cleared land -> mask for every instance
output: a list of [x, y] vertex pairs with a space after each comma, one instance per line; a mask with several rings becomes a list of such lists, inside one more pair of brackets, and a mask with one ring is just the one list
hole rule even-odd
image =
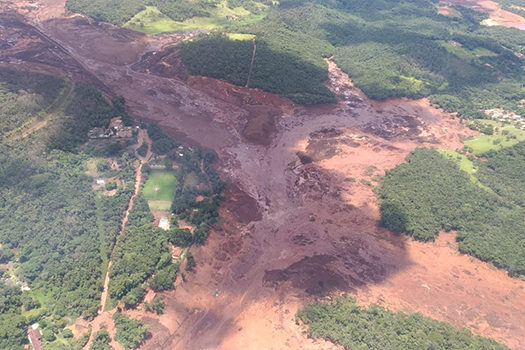
[[174, 188], [176, 180], [175, 173], [174, 171], [157, 170], [153, 170], [149, 175], [143, 191], [144, 198], [147, 200], [151, 210], [169, 210], [174, 196]]
[[484, 134], [472, 137], [465, 141], [465, 145], [471, 149], [472, 153], [477, 155], [485, 153], [492, 150], [499, 150], [503, 148], [510, 147], [521, 141], [525, 141], [525, 130], [519, 128], [513, 124], [505, 124], [499, 121], [485, 120], [480, 120], [481, 124], [492, 125], [494, 129], [494, 135], [484, 135]]
[[242, 23], [252, 23], [260, 20], [264, 18], [266, 14], [258, 15], [253, 15], [247, 10], [242, 7], [238, 7], [232, 9], [227, 6], [227, 2], [223, 1], [214, 9], [210, 11], [210, 16], [198, 16], [187, 19], [183, 21], [176, 21], [165, 15], [156, 6], [147, 6], [146, 9], [138, 13], [125, 24], [124, 27], [148, 34], [157, 34], [165, 32], [198, 30], [210, 30], [218, 28], [228, 24], [230, 20], [234, 18]]

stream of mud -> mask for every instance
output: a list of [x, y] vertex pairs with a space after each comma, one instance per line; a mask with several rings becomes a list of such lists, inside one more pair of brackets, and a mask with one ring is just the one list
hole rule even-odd
[[[330, 76], [327, 86], [342, 97], [337, 105], [300, 107], [280, 97], [257, 90], [235, 86], [209, 78], [185, 76], [172, 44], [181, 39], [175, 35], [149, 36], [63, 14], [63, 0], [49, 0], [30, 10], [16, 3], [30, 27], [20, 30], [21, 35], [28, 30], [41, 32], [42, 56], [51, 44], [59, 57], [71, 60], [78, 78], [97, 82], [102, 88], [124, 97], [131, 113], [138, 118], [158, 122], [167, 132], [181, 140], [216, 151], [221, 161], [221, 172], [231, 185], [225, 192], [226, 201], [220, 210], [223, 225], [212, 232], [207, 244], [194, 252], [198, 267], [185, 284], [178, 281], [176, 290], [162, 293], [166, 302], [165, 315], [154, 316], [141, 310], [128, 311], [133, 317], [140, 317], [151, 327], [152, 335], [142, 349], [237, 349], [249, 345], [250, 349], [280, 349], [284, 344], [293, 349], [337, 348], [332, 344], [306, 338], [295, 322], [295, 311], [307, 301], [352, 292], [361, 303], [379, 303], [391, 309], [413, 311], [472, 330], [476, 334], [493, 337], [516, 349], [525, 343], [525, 283], [470, 257], [458, 254], [453, 235], [444, 233], [435, 243], [421, 243], [384, 231], [376, 226], [379, 215], [375, 194], [367, 183], [375, 181], [367, 170], [374, 165], [374, 175], [378, 175], [400, 163], [416, 147], [462, 148], [462, 138], [473, 133], [423, 100], [396, 99], [383, 102], [370, 101], [333, 62], [328, 61]], [[27, 53], [29, 49], [20, 43], [17, 54], [3, 59], [23, 67], [55, 72], [57, 67]]]

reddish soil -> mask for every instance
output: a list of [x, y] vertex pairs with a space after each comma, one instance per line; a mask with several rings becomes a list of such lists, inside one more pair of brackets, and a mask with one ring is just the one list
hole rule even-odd
[[455, 5], [460, 5], [471, 9], [489, 14], [489, 19], [484, 24], [491, 25], [497, 25], [525, 30], [525, 18], [517, 14], [502, 9], [501, 5], [495, 1], [489, 0], [441, 0], [441, 3], [452, 6]]
[[[151, 326], [152, 336], [141, 349], [235, 349], [245, 347], [256, 349], [327, 349], [336, 347], [330, 343], [308, 339], [295, 323], [295, 311], [308, 301], [342, 293], [354, 293], [362, 304], [377, 302], [388, 308], [414, 311], [470, 329], [476, 334], [492, 336], [518, 350], [525, 344], [524, 315], [525, 283], [473, 258], [459, 254], [452, 235], [443, 235], [434, 243], [420, 243], [402, 236], [396, 236], [377, 227], [379, 215], [375, 196], [367, 181], [373, 184], [376, 176], [400, 163], [415, 147], [441, 147], [454, 149], [462, 147], [461, 139], [474, 133], [441, 111], [432, 108], [426, 100], [396, 99], [378, 103], [368, 100], [334, 64], [330, 62], [330, 81], [326, 84], [342, 97], [338, 104], [303, 108], [279, 97], [253, 89], [242, 88], [207, 78], [187, 76], [177, 60], [173, 46], [179, 38], [175, 36], [145, 36], [107, 25], [97, 25], [78, 16], [63, 16], [63, 0], [46, 0], [33, 10], [21, 1], [10, 4], [26, 16], [24, 32], [34, 33], [44, 46], [56, 46], [82, 74], [92, 75], [113, 93], [126, 98], [128, 108], [135, 116], [160, 123], [163, 128], [183, 141], [215, 150], [220, 155], [223, 177], [231, 183], [225, 194], [226, 200], [220, 210], [222, 225], [213, 230], [206, 245], [192, 250], [197, 262], [196, 271], [186, 274], [187, 283], [177, 279], [175, 291], [162, 293], [166, 304], [165, 315], [157, 316], [139, 309], [129, 312]], [[59, 68], [67, 75], [70, 67], [39, 62], [23, 56], [20, 64], [54, 72]], [[17, 54], [15, 50], [0, 59], [5, 63]]]
[[454, 17], [458, 16], [458, 13], [453, 9], [449, 7], [445, 6], [441, 6], [439, 7], [438, 8], [438, 12], [443, 15], [445, 16]]

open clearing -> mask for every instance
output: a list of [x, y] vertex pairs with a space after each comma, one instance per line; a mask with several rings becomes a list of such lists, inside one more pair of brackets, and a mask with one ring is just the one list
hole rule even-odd
[[174, 188], [176, 180], [175, 171], [157, 170], [152, 170], [148, 176], [148, 179], [144, 187], [143, 192], [144, 198], [147, 200], [151, 210], [168, 210], [170, 209], [174, 194]]
[[215, 9], [211, 11], [210, 16], [206, 17], [199, 16], [188, 19], [184, 21], [176, 21], [163, 14], [156, 6], [147, 6], [146, 9], [138, 13], [125, 24], [124, 27], [148, 34], [157, 34], [165, 32], [200, 30], [212, 30], [228, 24], [230, 20], [234, 18], [239, 22], [247, 22], [251, 23], [263, 19], [265, 15], [253, 15], [248, 11], [242, 7], [238, 7], [233, 9], [228, 8], [226, 1], [222, 1]]
[[501, 122], [489, 120], [481, 120], [480, 123], [491, 125], [494, 127], [494, 135], [478, 135], [468, 139], [465, 141], [465, 145], [471, 148], [474, 154], [478, 155], [493, 150], [498, 150], [506, 147], [510, 147], [521, 141], [525, 141], [525, 131], [512, 124], [504, 124]]

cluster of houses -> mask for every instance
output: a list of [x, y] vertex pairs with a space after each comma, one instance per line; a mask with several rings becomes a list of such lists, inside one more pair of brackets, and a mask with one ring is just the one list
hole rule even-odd
[[134, 127], [130, 126], [125, 126], [120, 117], [112, 118], [107, 129], [97, 127], [90, 130], [89, 133], [89, 139], [105, 139], [112, 138], [123, 139], [132, 138], [134, 134], [134, 130], [138, 130], [139, 126]]
[[522, 127], [525, 127], [525, 118], [520, 115], [500, 109], [490, 109], [485, 111], [485, 112], [492, 120], [496, 120], [502, 122], [512, 122], [516, 123]]

